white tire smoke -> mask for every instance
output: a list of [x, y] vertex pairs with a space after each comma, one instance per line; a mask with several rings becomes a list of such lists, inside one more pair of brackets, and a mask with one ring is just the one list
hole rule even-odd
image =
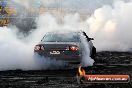
[[[64, 16], [64, 19], [62, 24], [58, 24], [57, 21], [56, 17], [52, 15], [49, 13], [45, 13], [38, 17], [40, 18], [36, 20], [37, 26], [36, 30], [33, 30], [27, 37], [23, 37], [23, 35], [17, 35], [17, 29], [14, 27], [0, 27], [0, 70], [13, 70], [17, 69], [30, 70], [41, 69], [38, 64], [37, 65], [33, 54], [33, 49], [35, 45], [36, 44], [40, 41], [46, 32], [58, 29], [60, 30], [65, 29], [76, 30], [80, 30], [82, 29], [87, 32], [88, 36], [93, 37], [94, 37], [94, 44], [98, 51], [126, 51], [130, 50], [131, 47], [132, 49], [132, 34], [131, 36], [132, 30], [132, 24], [131, 26], [132, 20], [132, 13], [131, 9], [132, 7], [132, 3], [131, 1], [125, 2], [123, 0], [119, 0], [111, 5], [105, 5], [102, 7], [95, 10], [92, 16], [89, 17], [85, 20], [81, 20], [80, 14], [79, 13], [73, 14], [69, 13]], [[93, 65], [94, 61], [90, 58], [88, 49], [86, 48], [85, 48], [84, 52], [86, 56], [84, 56], [83, 62], [85, 66], [89, 65]], [[48, 69], [52, 63], [48, 60], [48, 63], [45, 63], [44, 69]], [[84, 42], [84, 48], [89, 46]], [[85, 63], [85, 60], [88, 60], [87, 63]], [[59, 67], [61, 65], [60, 61], [59, 63]], [[87, 58], [89, 59], [84, 59]]]

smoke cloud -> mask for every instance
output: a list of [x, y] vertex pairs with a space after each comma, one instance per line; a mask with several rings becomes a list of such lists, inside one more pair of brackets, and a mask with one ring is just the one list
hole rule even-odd
[[100, 8], [95, 10], [94, 14], [89, 18], [88, 17], [87, 22], [89, 26], [88, 33], [95, 38], [95, 44], [98, 50], [105, 51], [105, 50], [110, 51], [126, 51], [130, 50], [131, 47], [132, 49], [132, 34], [131, 36], [132, 28], [132, 24], [131, 26], [132, 18], [132, 12], [131, 10], [132, 6], [132, 2], [128, 2], [126, 3], [122, 1], [118, 1], [113, 4], [113, 6], [104, 5], [104, 6]]
[[89, 66], [93, 66], [94, 62], [94, 61], [90, 56], [90, 52], [89, 47], [90, 47], [88, 43], [87, 42], [86, 37], [82, 35], [79, 36], [81, 36], [82, 48], [83, 52], [82, 50], [82, 60], [81, 65], [85, 67]]
[[[59, 69], [63, 67], [64, 67], [65, 63], [61, 61], [52, 60], [49, 58], [42, 57], [34, 55], [34, 54], [33, 50], [35, 45], [38, 44], [46, 32], [58, 30], [62, 31], [66, 31], [69, 30], [73, 31], [77, 31], [78, 27], [82, 27], [83, 23], [80, 23], [80, 18], [79, 14], [75, 14], [75, 15], [70, 14], [64, 17], [64, 25], [60, 24], [58, 24], [56, 18], [52, 15], [48, 13], [46, 14], [42, 15], [41, 14], [37, 20], [36, 18], [37, 25], [37, 29], [33, 30], [26, 38], [23, 34], [17, 33], [19, 32], [17, 28], [13, 27], [13, 26], [9, 28], [5, 27], [1, 27], [0, 34], [1, 34], [0, 41], [1, 46], [0, 47], [1, 51], [0, 52], [1, 59], [0, 60], [0, 70], [13, 70], [18, 69], [27, 70], [44, 69]], [[90, 66], [92, 65], [94, 61], [89, 57], [89, 50], [90, 49], [86, 48], [87, 49], [84, 55], [87, 53], [87, 56], [84, 57], [83, 62], [84, 66]], [[72, 18], [70, 17], [74, 18], [71, 20], [71, 24], [69, 24], [68, 19]], [[86, 46], [82, 48], [89, 47], [84, 45], [86, 45], [86, 43], [85, 43], [82, 45]], [[82, 40], [82, 42], [87, 42], [84, 40]], [[86, 61], [84, 61], [84, 60], [88, 60]], [[80, 26], [75, 26], [78, 25]]]
[[[35, 70], [44, 69], [56, 69], [59, 67], [57, 66], [62, 66], [64, 65], [63, 62], [54, 60], [49, 59], [51, 58], [46, 58], [35, 55], [34, 54], [33, 50], [35, 45], [36, 43], [37, 45], [37, 40], [36, 42], [32, 42], [31, 38], [30, 40], [24, 39], [26, 40], [22, 39], [19, 39], [16, 32], [18, 30], [14, 28], [9, 29], [11, 28], [4, 27], [2, 28], [0, 28], [0, 36], [1, 34], [0, 41], [0, 46], [1, 44], [0, 48], [1, 52], [0, 50], [0, 70], [14, 70], [18, 69], [27, 70], [33, 70], [37, 69]], [[41, 39], [40, 37], [39, 41]], [[37, 37], [39, 37], [38, 35]], [[53, 67], [55, 68], [52, 68]]]
[[[80, 13], [70, 13], [63, 15], [63, 19], [61, 24], [58, 23], [58, 21], [57, 17], [49, 12], [50, 13], [45, 13], [40, 15], [36, 18], [34, 19], [33, 17], [33, 21], [36, 23], [36, 27], [33, 31], [32, 29], [31, 31], [32, 27], [28, 29], [30, 29], [30, 31], [26, 37], [18, 30], [20, 30], [18, 26], [13, 24], [11, 26], [7, 27], [0, 27], [0, 70], [13, 70], [18, 69], [29, 70], [42, 69], [40, 68], [47, 69], [51, 68], [53, 67], [58, 68], [58, 66], [64, 66], [62, 65], [65, 63], [52, 60], [49, 58], [43, 59], [41, 59], [45, 57], [34, 56], [33, 51], [34, 47], [42, 38], [46, 32], [57, 30], [71, 30], [75, 31], [79, 30], [83, 30], [87, 33], [89, 37], [94, 37], [94, 44], [98, 51], [126, 51], [130, 50], [131, 47], [132, 49], [132, 38], [131, 34], [132, 30], [132, 24], [131, 26], [132, 16], [131, 18], [132, 13], [131, 10], [132, 6], [132, 2], [130, 1], [124, 1], [120, 0], [115, 2], [111, 5], [104, 5], [94, 11], [93, 12], [91, 16], [87, 16], [87, 19], [83, 20]], [[82, 62], [84, 66], [89, 66], [93, 65], [94, 61], [89, 56], [89, 49], [85, 48], [89, 46], [85, 43], [85, 40], [81, 40], [84, 41], [84, 49], [85, 47], [83, 54], [87, 55], [83, 57], [83, 61]], [[27, 8], [28, 8], [30, 3], [28, 1], [29, 5], [26, 0], [25, 2], [26, 4], [22, 4]], [[13, 0], [17, 3], [19, 3], [22, 1], [18, 0]], [[31, 26], [29, 25], [23, 25], [26, 26]], [[57, 63], [58, 65], [57, 67], [56, 65]], [[49, 2], [52, 3], [54, 2]]]

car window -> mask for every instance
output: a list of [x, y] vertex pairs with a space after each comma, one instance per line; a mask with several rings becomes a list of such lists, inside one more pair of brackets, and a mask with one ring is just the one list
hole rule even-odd
[[50, 33], [46, 34], [42, 40], [44, 42], [79, 42], [79, 35], [76, 33], [57, 33], [59, 34], [55, 33]]

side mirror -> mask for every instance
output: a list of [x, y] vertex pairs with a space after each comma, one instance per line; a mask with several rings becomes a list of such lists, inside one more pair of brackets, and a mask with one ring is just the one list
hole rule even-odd
[[94, 38], [89, 38], [89, 40], [94, 40]]

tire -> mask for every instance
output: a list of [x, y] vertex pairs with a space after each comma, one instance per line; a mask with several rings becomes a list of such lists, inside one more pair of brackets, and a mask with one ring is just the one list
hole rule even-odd
[[93, 45], [91, 57], [93, 59], [95, 59], [96, 53], [96, 49]]

